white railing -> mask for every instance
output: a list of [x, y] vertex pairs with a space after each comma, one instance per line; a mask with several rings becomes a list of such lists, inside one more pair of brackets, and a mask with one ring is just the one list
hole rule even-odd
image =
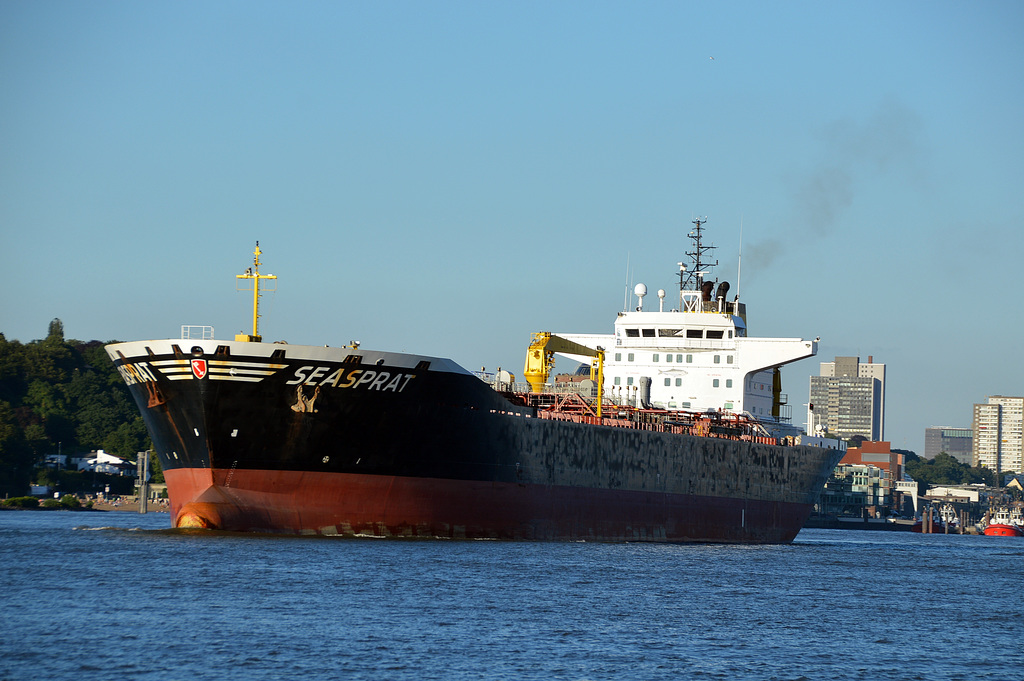
[[181, 339], [186, 340], [214, 340], [214, 326], [185, 325], [181, 325]]

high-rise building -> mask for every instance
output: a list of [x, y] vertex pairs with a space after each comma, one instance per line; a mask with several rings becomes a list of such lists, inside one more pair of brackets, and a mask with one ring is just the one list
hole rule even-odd
[[972, 428], [957, 428], [945, 426], [926, 428], [925, 437], [925, 447], [924, 458], [932, 459], [941, 452], [945, 452], [960, 462], [969, 465], [973, 465], [973, 436], [974, 432]]
[[842, 438], [848, 438], [859, 435], [871, 441], [884, 440], [885, 364], [873, 363], [873, 357], [869, 356], [867, 363], [861, 363], [858, 357], [836, 357], [834, 362], [821, 362], [819, 376], [810, 376], [810, 398], [808, 408], [807, 431], [814, 434], [820, 425], [831, 433]]
[[983, 466], [997, 472], [1024, 472], [1024, 397], [990, 396], [987, 404], [975, 404], [973, 410], [973, 434], [972, 465]]

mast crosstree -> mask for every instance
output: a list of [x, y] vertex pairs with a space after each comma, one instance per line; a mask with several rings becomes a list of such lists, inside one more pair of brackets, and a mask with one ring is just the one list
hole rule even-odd
[[679, 271], [680, 310], [699, 310], [696, 299], [691, 299], [689, 307], [684, 300], [696, 292], [700, 292], [704, 286], [705, 276], [710, 273], [710, 268], [718, 266], [718, 259], [711, 263], [709, 258], [704, 256], [718, 247], [711, 245], [705, 245], [703, 241], [703, 226], [707, 221], [707, 217], [694, 219], [695, 229], [690, 232], [688, 236], [693, 243], [693, 250], [685, 253], [693, 262], [691, 270], [684, 262], [678, 263]]
[[[275, 275], [265, 274], [260, 274], [259, 271], [261, 251], [257, 240], [254, 255], [253, 267], [247, 268], [246, 272], [235, 277], [240, 280], [252, 280], [253, 306], [252, 335], [237, 334], [234, 340], [246, 342], [261, 342], [261, 337], [258, 332], [259, 306], [259, 299], [262, 291], [274, 291], [261, 283], [278, 279]], [[250, 290], [246, 287], [241, 288], [237, 290]]]

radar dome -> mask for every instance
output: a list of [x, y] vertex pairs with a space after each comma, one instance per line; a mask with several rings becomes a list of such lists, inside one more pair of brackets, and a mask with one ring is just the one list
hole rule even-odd
[[634, 294], [639, 297], [644, 297], [647, 293], [647, 288], [645, 284], [640, 283], [635, 286], [634, 290]]

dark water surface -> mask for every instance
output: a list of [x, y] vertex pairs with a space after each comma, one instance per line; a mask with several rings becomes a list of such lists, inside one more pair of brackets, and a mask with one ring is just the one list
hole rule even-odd
[[399, 679], [865, 679], [1024, 679], [1024, 539], [805, 529], [791, 546], [760, 546], [534, 543], [271, 537], [170, 531], [167, 513], [0, 512], [0, 679]]

